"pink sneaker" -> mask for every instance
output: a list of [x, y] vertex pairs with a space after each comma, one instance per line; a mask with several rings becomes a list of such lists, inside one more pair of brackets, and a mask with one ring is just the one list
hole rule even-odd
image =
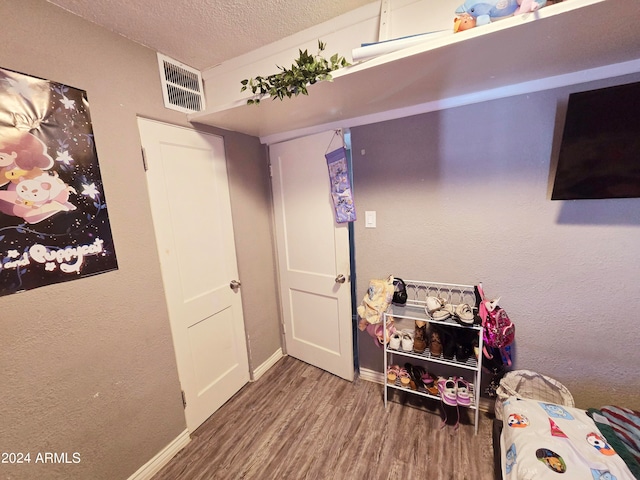
[[454, 379], [450, 377], [449, 379], [440, 378], [438, 381], [438, 389], [442, 400], [444, 404], [452, 406], [457, 406], [456, 383]]
[[471, 405], [471, 400], [470, 387], [468, 382], [461, 377], [456, 377], [455, 381], [456, 387], [456, 401], [458, 405], [467, 407]]

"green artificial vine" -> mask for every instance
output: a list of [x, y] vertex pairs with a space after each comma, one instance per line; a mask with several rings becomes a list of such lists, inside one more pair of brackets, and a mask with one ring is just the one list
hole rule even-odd
[[343, 56], [333, 55], [328, 61], [320, 54], [325, 50], [326, 44], [318, 40], [318, 54], [310, 55], [307, 50], [299, 50], [299, 57], [289, 69], [278, 66], [281, 71], [266, 77], [258, 76], [254, 78], [241, 80], [241, 92], [250, 88], [254, 96], [247, 100], [247, 104], [259, 104], [261, 99], [268, 95], [275, 99], [283, 100], [285, 96], [289, 98], [301, 94], [308, 95], [307, 86], [314, 84], [319, 81], [332, 81], [331, 71], [351, 65]]

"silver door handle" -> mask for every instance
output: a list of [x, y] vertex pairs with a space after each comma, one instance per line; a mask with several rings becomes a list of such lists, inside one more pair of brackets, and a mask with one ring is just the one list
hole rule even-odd
[[241, 283], [240, 282], [236, 280], [232, 280], [229, 285], [229, 287], [233, 290], [234, 290], [238, 289], [241, 285]]
[[345, 283], [346, 279], [344, 275], [343, 274], [339, 274], [335, 279], [335, 282], [341, 284]]

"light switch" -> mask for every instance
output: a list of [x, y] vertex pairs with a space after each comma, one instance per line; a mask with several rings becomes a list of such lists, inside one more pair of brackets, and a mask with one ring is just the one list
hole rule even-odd
[[365, 228], [376, 228], [376, 211], [365, 211]]

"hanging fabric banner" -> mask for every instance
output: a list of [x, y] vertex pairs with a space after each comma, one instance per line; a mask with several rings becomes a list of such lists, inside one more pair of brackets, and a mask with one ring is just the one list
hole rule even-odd
[[86, 92], [65, 85], [0, 68], [0, 296], [114, 270], [118, 268], [94, 140]]
[[356, 216], [348, 170], [347, 153], [343, 146], [338, 149], [328, 153], [325, 156], [328, 166], [331, 188], [331, 193], [333, 201], [337, 223], [344, 223], [356, 220]]

